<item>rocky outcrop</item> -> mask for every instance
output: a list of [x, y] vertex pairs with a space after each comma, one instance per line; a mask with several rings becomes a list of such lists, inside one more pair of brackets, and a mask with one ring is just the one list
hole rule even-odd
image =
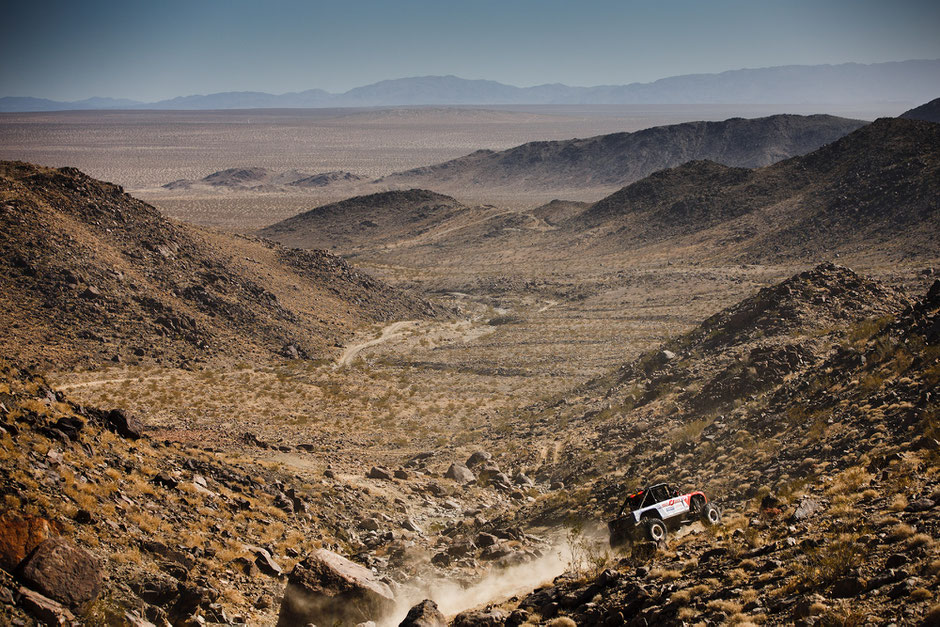
[[296, 566], [289, 576], [277, 623], [278, 627], [290, 627], [312, 623], [319, 625], [352, 625], [381, 618], [393, 608], [394, 596], [390, 588], [367, 569], [325, 549], [319, 549]]

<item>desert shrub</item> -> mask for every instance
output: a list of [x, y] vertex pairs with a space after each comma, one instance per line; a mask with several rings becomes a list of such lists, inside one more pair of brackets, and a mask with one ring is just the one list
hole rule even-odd
[[827, 545], [816, 547], [807, 551], [805, 561], [797, 569], [797, 586], [805, 590], [832, 584], [844, 576], [851, 570], [861, 565], [865, 558], [865, 551], [863, 546], [857, 543], [857, 534], [843, 534], [835, 541]]
[[512, 314], [507, 314], [503, 315], [498, 315], [493, 317], [488, 320], [487, 324], [491, 326], [499, 326], [511, 324], [517, 324], [525, 321], [522, 317]]
[[888, 326], [894, 319], [894, 315], [887, 315], [864, 320], [858, 323], [851, 328], [848, 333], [848, 338], [850, 342], [856, 345], [861, 345]]

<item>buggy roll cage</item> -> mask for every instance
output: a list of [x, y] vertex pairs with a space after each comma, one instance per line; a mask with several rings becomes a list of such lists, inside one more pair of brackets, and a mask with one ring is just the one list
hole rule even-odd
[[667, 493], [667, 499], [671, 496], [678, 496], [678, 492], [666, 483], [659, 483], [647, 487], [635, 493], [629, 494], [626, 498], [619, 511], [618, 517], [622, 517], [628, 509], [631, 500], [642, 495], [644, 495], [638, 507], [634, 508], [629, 508], [629, 511], [634, 511], [654, 504], [662, 499], [656, 499], [653, 495], [654, 490], [664, 488]]

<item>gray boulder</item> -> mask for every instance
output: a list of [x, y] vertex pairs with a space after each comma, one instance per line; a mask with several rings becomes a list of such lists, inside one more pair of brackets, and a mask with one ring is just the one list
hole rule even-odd
[[476, 481], [476, 477], [472, 471], [467, 466], [460, 462], [453, 462], [445, 474], [445, 477], [452, 479], [458, 483], [462, 484], [471, 483]]

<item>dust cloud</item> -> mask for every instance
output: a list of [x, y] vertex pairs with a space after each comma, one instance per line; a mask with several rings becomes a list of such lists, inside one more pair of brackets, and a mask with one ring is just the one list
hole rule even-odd
[[570, 569], [575, 550], [567, 538], [557, 537], [541, 557], [525, 563], [490, 572], [477, 582], [467, 587], [443, 578], [427, 580], [404, 586], [397, 594], [397, 606], [393, 613], [378, 623], [379, 627], [395, 627], [404, 619], [409, 609], [424, 599], [432, 599], [444, 615], [450, 617], [465, 610], [477, 608], [486, 604], [503, 601], [513, 596], [527, 593]]

